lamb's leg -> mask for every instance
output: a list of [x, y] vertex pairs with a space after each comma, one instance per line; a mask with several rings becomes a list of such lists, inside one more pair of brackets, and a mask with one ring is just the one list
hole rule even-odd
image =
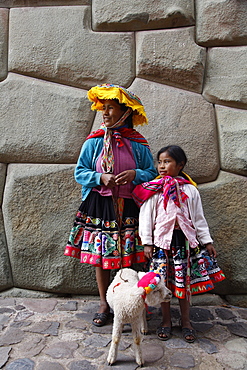
[[122, 333], [123, 325], [119, 320], [118, 321], [115, 314], [113, 325], [112, 338], [110, 349], [107, 359], [107, 361], [108, 365], [112, 365], [116, 360], [117, 357], [118, 347]]
[[141, 333], [145, 335], [148, 334], [148, 328], [146, 316], [146, 308], [144, 308], [141, 316]]
[[138, 320], [137, 320], [131, 324], [132, 328], [132, 332], [135, 348], [135, 352], [136, 362], [139, 366], [143, 366], [144, 362], [142, 358], [141, 343], [141, 339], [142, 339], [141, 335], [141, 331], [140, 329], [141, 319], [140, 319]]

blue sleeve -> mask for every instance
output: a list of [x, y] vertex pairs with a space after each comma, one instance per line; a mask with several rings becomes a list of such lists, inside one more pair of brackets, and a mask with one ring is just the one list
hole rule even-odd
[[153, 179], [157, 176], [157, 172], [154, 166], [154, 163], [153, 158], [150, 150], [148, 147], [141, 144], [140, 143], [132, 142], [132, 147], [134, 156], [136, 163], [136, 174], [135, 178], [133, 182], [134, 185], [137, 185], [141, 183], [149, 181]]
[[74, 174], [76, 181], [83, 186], [91, 188], [100, 185], [100, 181], [101, 173], [96, 172], [95, 167], [96, 169], [96, 161], [98, 157], [102, 148], [102, 140], [98, 139], [88, 139], [83, 145], [77, 163]]

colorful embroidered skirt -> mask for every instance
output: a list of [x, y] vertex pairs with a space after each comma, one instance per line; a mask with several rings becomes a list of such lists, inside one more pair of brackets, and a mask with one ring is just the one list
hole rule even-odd
[[171, 245], [171, 249], [167, 251], [156, 247], [154, 247], [154, 253], [152, 258], [149, 263], [149, 270], [151, 271], [158, 270], [164, 277], [167, 286], [177, 298], [183, 299], [186, 298], [186, 290], [187, 280], [189, 277], [190, 291], [192, 295], [206, 292], [214, 289], [214, 283], [224, 280], [225, 277], [222, 271], [219, 267], [215, 258], [214, 257], [210, 257], [206, 249], [200, 246], [194, 249], [189, 248], [189, 254], [190, 274], [188, 278], [188, 253], [186, 250], [186, 238], [181, 230], [174, 230]]
[[112, 197], [108, 196], [102, 196], [97, 192], [91, 191], [85, 201], [83, 201], [77, 213], [73, 228], [72, 228], [64, 254], [70, 256], [80, 259], [80, 263], [87, 263], [96, 266], [100, 266], [104, 269], [117, 269], [123, 267], [128, 267], [135, 263], [140, 263], [146, 260], [144, 256], [143, 247], [138, 232], [138, 223], [139, 209], [132, 199], [123, 199], [122, 221], [120, 228], [117, 220]]

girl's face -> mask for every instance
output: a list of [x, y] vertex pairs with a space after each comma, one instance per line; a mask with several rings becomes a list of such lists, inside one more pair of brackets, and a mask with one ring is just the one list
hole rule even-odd
[[177, 163], [174, 158], [171, 157], [168, 152], [165, 152], [160, 154], [158, 162], [158, 172], [161, 177], [169, 176], [174, 177], [178, 176], [181, 169], [184, 167], [182, 163], [177, 164]]
[[109, 128], [113, 126], [121, 117], [124, 113], [123, 110], [121, 110], [120, 106], [116, 101], [112, 100], [102, 100], [103, 108], [102, 113], [105, 126]]

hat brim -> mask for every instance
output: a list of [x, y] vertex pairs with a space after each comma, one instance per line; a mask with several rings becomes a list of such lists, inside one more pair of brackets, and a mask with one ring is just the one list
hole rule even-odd
[[101, 101], [106, 100], [117, 99], [120, 103], [124, 104], [129, 107], [133, 110], [133, 124], [134, 126], [146, 124], [148, 123], [148, 121], [144, 107], [140, 100], [137, 96], [121, 86], [104, 84], [106, 85], [102, 85], [93, 87], [88, 91], [87, 95], [89, 100], [93, 102], [91, 109], [99, 111], [103, 110], [103, 105]]

